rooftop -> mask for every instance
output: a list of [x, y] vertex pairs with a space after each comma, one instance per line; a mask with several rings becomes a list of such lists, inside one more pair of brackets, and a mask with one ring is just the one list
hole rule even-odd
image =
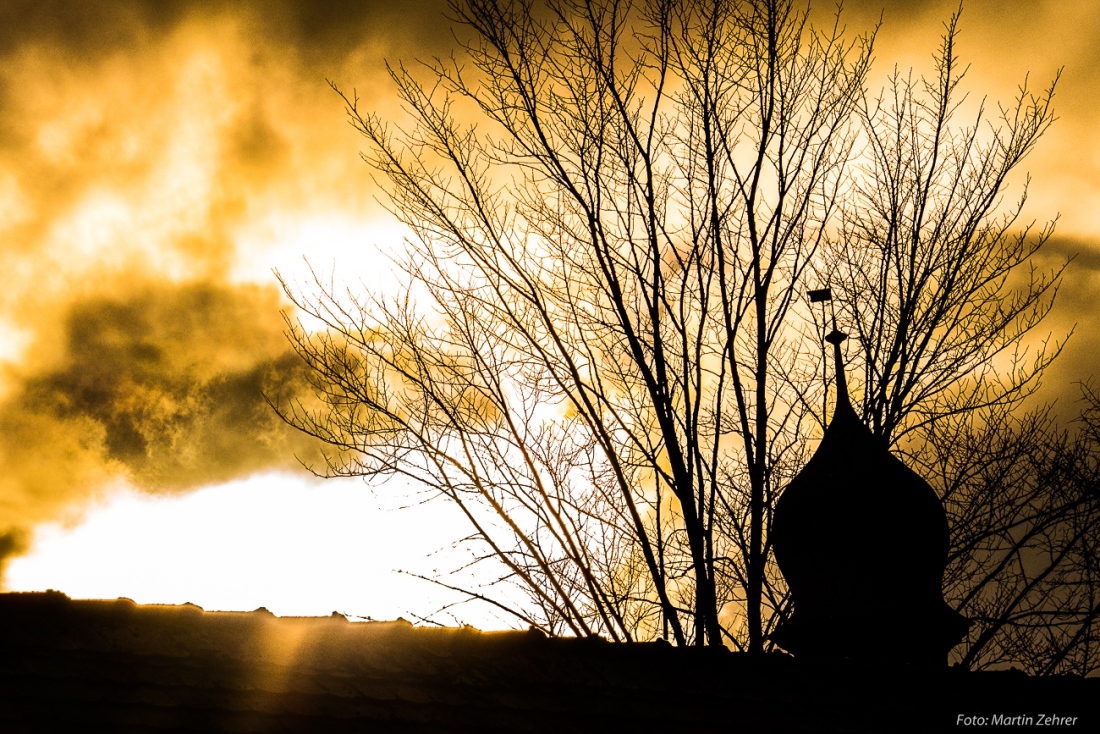
[[979, 673], [825, 668], [779, 654], [757, 661], [723, 649], [674, 648], [664, 643], [614, 644], [595, 639], [549, 638], [537, 632], [482, 632], [472, 628], [418, 628], [407, 622], [353, 622], [341, 617], [277, 617], [268, 612], [207, 612], [194, 605], [139, 605], [129, 600], [72, 600], [60, 592], [0, 594], [0, 728], [7, 732], [51, 730], [293, 732], [303, 731], [500, 732], [636, 731], [865, 732], [947, 729], [959, 714], [1044, 712], [1076, 717], [1082, 732], [1097, 722], [1094, 702], [1100, 701], [1100, 679], [1031, 679], [1017, 672]]

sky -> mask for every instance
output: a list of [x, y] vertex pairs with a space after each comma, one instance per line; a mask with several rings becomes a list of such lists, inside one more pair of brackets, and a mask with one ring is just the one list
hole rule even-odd
[[[413, 3], [342, 0], [100, 0], [0, 0], [0, 431], [0, 582], [6, 590], [58, 589], [82, 599], [125, 596], [144, 603], [195, 603], [209, 609], [268, 608], [278, 614], [348, 614], [377, 618], [428, 614], [454, 598], [395, 569], [424, 574], [458, 564], [447, 549], [466, 532], [452, 512], [397, 482], [371, 488], [356, 480], [316, 480], [300, 466], [317, 460], [319, 447], [277, 420], [262, 396], [291, 396], [305, 390], [304, 374], [283, 334], [286, 303], [273, 271], [304, 284], [310, 264], [346, 283], [386, 284], [387, 252], [400, 251], [402, 230], [377, 202], [370, 172], [356, 153], [362, 147], [327, 79], [358, 93], [364, 109], [395, 115], [397, 108], [383, 63], [448, 54], [455, 43], [440, 0]], [[1059, 215], [1057, 231], [1040, 265], [1050, 267], [1075, 254], [1047, 330], [1058, 337], [1077, 327], [1061, 359], [1046, 375], [1042, 397], [1072, 405], [1073, 382], [1091, 377], [1100, 340], [1100, 207], [1100, 147], [1094, 103], [1100, 92], [1100, 5], [1087, 0], [1008, 3], [973, 0], [963, 10], [960, 54], [971, 66], [965, 85], [974, 98], [1010, 101], [1023, 78], [1041, 88], [1062, 68], [1055, 104], [1059, 119], [1024, 166], [1032, 178], [1027, 214], [1041, 222]], [[925, 71], [954, 2], [855, 2], [844, 4], [849, 29], [863, 31], [882, 18], [873, 77], [878, 84], [894, 65]], [[507, 623], [485, 611], [466, 610], [458, 618], [489, 628]]]

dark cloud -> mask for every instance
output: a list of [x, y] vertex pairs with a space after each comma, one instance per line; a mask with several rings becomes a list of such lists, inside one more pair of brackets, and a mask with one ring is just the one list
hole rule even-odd
[[2, 573], [7, 560], [23, 553], [29, 548], [29, 531], [25, 528], [19, 528], [10, 530], [0, 535], [0, 573]]
[[[310, 243], [282, 240], [298, 220], [323, 221], [335, 211], [362, 220], [370, 175], [356, 158], [357, 139], [344, 122], [342, 103], [323, 81], [442, 36], [441, 4], [425, 3], [407, 14], [391, 2], [112, 0], [87, 2], [0, 2], [0, 246], [0, 269], [8, 274], [0, 303], [0, 559], [26, 551], [35, 524], [62, 519], [125, 485], [156, 494], [177, 493], [259, 472], [299, 470], [296, 456], [315, 461], [317, 446], [279, 421], [263, 397], [285, 402], [303, 391], [303, 370], [282, 334], [280, 291], [272, 285], [238, 285], [270, 273], [264, 247], [308, 247]], [[368, 81], [359, 86], [381, 105], [387, 98]], [[22, 347], [6, 343], [10, 334], [27, 343]]]
[[9, 0], [0, 6], [0, 53], [7, 53], [23, 45], [32, 44], [67, 50], [84, 55], [101, 53], [107, 50], [141, 43], [149, 33], [163, 32], [179, 21], [189, 6], [195, 7], [194, 3], [149, 0], [111, 1], [85, 3], [66, 0]]
[[446, 4], [440, 0], [427, 0], [413, 4], [368, 0], [102, 0], [75, 3], [71, 0], [10, 0], [0, 5], [0, 54], [31, 43], [86, 56], [104, 55], [143, 46], [171, 32], [183, 23], [221, 15], [237, 18], [248, 34], [288, 46], [310, 58], [342, 56], [363, 43], [383, 43], [394, 46], [413, 43], [420, 46], [449, 35], [443, 14]]
[[1062, 262], [1072, 261], [1069, 270], [1070, 280], [1077, 280], [1079, 270], [1094, 272], [1100, 270], [1100, 241], [1089, 239], [1060, 236], [1056, 236], [1047, 242], [1041, 252], [1041, 258], [1043, 263], [1050, 266], [1056, 265]]
[[1066, 265], [1053, 309], [1048, 317], [1032, 335], [1038, 339], [1049, 338], [1053, 343], [1065, 341], [1064, 348], [1058, 358], [1045, 372], [1042, 380], [1043, 386], [1037, 397], [1046, 402], [1055, 402], [1058, 416], [1067, 424], [1078, 416], [1080, 391], [1078, 384], [1100, 376], [1096, 355], [1100, 352], [1100, 298], [1100, 241], [1092, 238], [1057, 235], [1049, 240], [1035, 258], [1035, 266], [1041, 271], [1051, 272]]
[[[390, 2], [347, 2], [126, 0], [80, 3], [60, 1], [0, 3], [0, 235], [4, 240], [0, 269], [20, 267], [12, 260], [77, 240], [90, 227], [98, 232], [115, 225], [111, 247], [155, 252], [154, 260], [178, 250], [188, 277], [215, 277], [232, 264], [239, 226], [265, 212], [324, 206], [348, 211], [372, 200], [369, 175], [355, 156], [359, 140], [345, 123], [342, 101], [324, 84], [327, 77], [359, 90], [368, 103], [381, 108], [391, 103], [392, 91], [379, 71], [384, 56], [432, 52], [432, 39], [450, 38], [440, 2], [421, 3], [409, 10]], [[129, 210], [114, 223], [89, 222], [89, 210], [110, 211], [111, 206]], [[80, 248], [99, 251], [84, 239]]]
[[272, 124], [270, 114], [259, 100], [253, 100], [246, 112], [239, 116], [227, 139], [227, 157], [231, 158], [231, 163], [258, 177], [276, 173], [289, 155], [290, 142]]
[[301, 470], [296, 457], [316, 461], [318, 445], [280, 421], [264, 397], [280, 402], [308, 393], [303, 367], [283, 337], [280, 294], [274, 287], [146, 283], [117, 298], [98, 297], [73, 303], [63, 324], [64, 349], [54, 364], [26, 375], [0, 408], [0, 451], [5, 467], [5, 512], [0, 518], [0, 557], [24, 550], [29, 528], [91, 498], [118, 479], [152, 494], [174, 493], [270, 470]]

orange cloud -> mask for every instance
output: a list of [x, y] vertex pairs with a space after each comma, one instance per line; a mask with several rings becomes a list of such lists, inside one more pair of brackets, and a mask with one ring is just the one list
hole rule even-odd
[[[0, 560], [24, 549], [33, 526], [65, 516], [123, 483], [154, 493], [178, 492], [263, 471], [299, 469], [295, 455], [312, 458], [315, 445], [277, 420], [263, 398], [286, 399], [304, 390], [301, 369], [282, 334], [281, 301], [264, 248], [297, 249], [306, 256], [326, 231], [345, 232], [378, 216], [368, 173], [356, 156], [358, 142], [325, 78], [352, 80], [387, 55], [408, 51], [441, 34], [436, 5], [402, 17], [392, 3], [206, 2], [171, 0], [108, 0], [96, 3], [8, 2], [0, 6], [0, 269], [6, 275], [0, 305]], [[359, 90], [381, 107], [389, 103], [382, 85], [369, 80]], [[315, 225], [336, 216], [343, 225], [327, 229]], [[297, 232], [322, 232], [306, 242]]]
[[0, 550], [19, 551], [33, 525], [54, 517], [121, 482], [152, 493], [179, 492], [267, 470], [298, 470], [298, 459], [316, 461], [317, 445], [284, 424], [270, 409], [265, 399], [282, 401], [308, 393], [303, 366], [283, 338], [279, 291], [273, 287], [200, 284], [146, 284], [119, 298], [96, 298], [73, 302], [60, 329], [65, 347], [52, 366], [24, 375], [20, 385], [0, 407], [0, 462], [5, 468], [0, 487], [5, 506], [0, 522]]

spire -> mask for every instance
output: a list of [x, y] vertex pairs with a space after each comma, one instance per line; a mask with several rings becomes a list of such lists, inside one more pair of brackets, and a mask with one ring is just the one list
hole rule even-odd
[[837, 394], [837, 402], [835, 413], [844, 406], [852, 411], [847, 385], [842, 354], [840, 344], [847, 339], [847, 334], [837, 330], [834, 323], [833, 330], [824, 339], [833, 345], [836, 374]]

